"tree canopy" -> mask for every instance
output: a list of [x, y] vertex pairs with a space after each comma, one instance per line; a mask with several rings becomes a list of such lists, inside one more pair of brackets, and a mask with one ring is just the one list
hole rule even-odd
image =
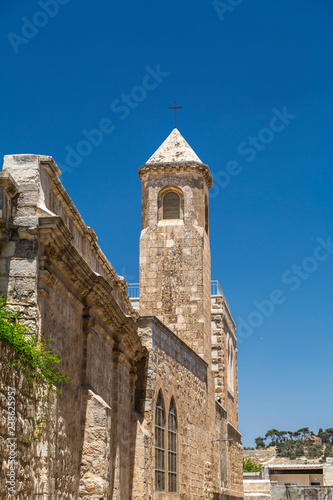
[[[333, 456], [333, 428], [324, 429], [320, 428], [317, 434], [316, 434], [307, 427], [298, 429], [297, 431], [280, 431], [276, 429], [271, 429], [267, 431], [264, 437], [258, 437], [255, 439], [256, 449], [264, 449], [272, 446], [276, 447], [277, 455], [294, 459], [298, 457], [305, 456], [308, 458], [316, 458]], [[305, 438], [310, 438], [315, 436], [322, 440], [317, 442]]]

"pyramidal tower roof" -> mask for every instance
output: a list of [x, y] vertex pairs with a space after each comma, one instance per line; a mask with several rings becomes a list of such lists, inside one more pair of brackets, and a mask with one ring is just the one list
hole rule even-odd
[[212, 185], [213, 181], [208, 165], [203, 163], [180, 133], [177, 128], [174, 128], [172, 132], [162, 144], [143, 166], [138, 169], [138, 174], [141, 180], [148, 174], [158, 174], [163, 172], [166, 174], [173, 171], [177, 173], [183, 173], [191, 171], [199, 173], [204, 176], [209, 189]]
[[172, 132], [156, 151], [149, 159], [145, 165], [167, 163], [202, 163], [199, 158], [187, 142], [180, 133], [178, 129], [174, 128]]

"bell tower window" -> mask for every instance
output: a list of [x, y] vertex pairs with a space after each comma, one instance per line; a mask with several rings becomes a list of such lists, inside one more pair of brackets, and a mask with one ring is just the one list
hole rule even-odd
[[180, 219], [180, 214], [181, 202], [179, 194], [173, 191], [171, 191], [166, 193], [163, 197], [162, 203], [163, 207], [163, 219]]

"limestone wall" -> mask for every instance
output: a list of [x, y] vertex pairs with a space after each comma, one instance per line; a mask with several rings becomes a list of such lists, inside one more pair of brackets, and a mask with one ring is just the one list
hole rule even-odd
[[166, 414], [172, 397], [174, 397], [177, 409], [178, 431], [178, 495], [173, 494], [171, 498], [192, 499], [216, 499], [226, 497], [242, 497], [242, 479], [240, 434], [234, 429], [229, 429], [225, 410], [214, 401], [214, 390], [209, 388], [209, 370], [207, 364], [168, 329], [154, 317], [142, 317], [139, 321], [139, 332], [143, 342], [149, 351], [148, 375], [146, 389], [146, 399], [144, 409], [138, 419], [138, 444], [137, 449], [141, 449], [141, 459], [137, 461], [136, 467], [142, 470], [145, 462], [145, 491], [139, 490], [133, 498], [149, 498], [160, 499], [169, 498], [168, 493], [154, 493], [155, 487], [154, 468], [155, 464], [154, 443], [155, 408], [158, 392], [162, 390]]
[[[31, 333], [47, 339], [53, 339], [49, 348], [54, 348], [63, 360], [60, 367], [68, 373], [71, 381], [50, 406], [47, 425], [36, 444], [23, 444], [23, 430], [32, 426], [37, 414], [33, 406], [38, 404], [18, 374], [17, 386], [22, 389], [18, 397], [17, 414], [20, 424], [17, 429], [20, 445], [17, 469], [18, 498], [48, 498], [71, 499], [130, 498], [133, 478], [133, 457], [136, 437], [133, 427], [134, 393], [137, 365], [146, 353], [137, 334], [137, 313], [132, 308], [126, 292], [126, 282], [119, 278], [98, 247], [95, 235], [84, 223], [58, 179], [58, 168], [50, 157], [24, 155], [5, 157], [4, 174], [0, 175], [1, 233], [0, 282], [2, 292], [7, 296], [9, 305], [23, 312], [23, 320], [31, 329]], [[0, 385], [3, 399], [9, 378], [6, 371], [0, 370]], [[1, 450], [1, 462], [4, 471], [8, 466], [8, 451], [4, 445]], [[5, 439], [4, 420], [1, 416], [1, 440]], [[6, 486], [1, 482], [1, 494], [5, 494]], [[1, 359], [7, 355], [2, 351]]]
[[326, 500], [331, 498], [332, 492], [332, 488], [323, 486], [279, 486], [272, 484], [272, 500]]
[[[32, 499], [32, 492], [43, 492], [43, 478], [38, 479], [34, 472], [38, 468], [43, 471], [44, 459], [43, 446], [39, 443], [25, 443], [23, 438], [29, 438], [35, 427], [35, 416], [38, 412], [38, 390], [27, 383], [24, 376], [16, 369], [11, 369], [6, 361], [14, 355], [14, 351], [0, 341], [0, 404], [1, 408], [0, 417], [0, 498], [15, 498], [10, 492], [10, 478], [14, 481], [18, 498], [25, 499]], [[12, 473], [12, 478], [8, 475]]]
[[[182, 229], [166, 227], [154, 233], [163, 243], [145, 245], [152, 264], [146, 275], [146, 301], [147, 305], [153, 292], [157, 312], [161, 300], [169, 323], [175, 327], [175, 334], [155, 317], [141, 317], [132, 307], [126, 291], [126, 282], [118, 276], [99, 248], [94, 232], [87, 227], [58, 179], [59, 170], [51, 157], [27, 155], [5, 157], [4, 172], [0, 176], [0, 292], [7, 296], [9, 305], [22, 311], [22, 320], [38, 338], [53, 339], [50, 344], [62, 358], [60, 367], [68, 373], [71, 382], [50, 402], [47, 425], [35, 443], [25, 443], [22, 436], [36, 424], [40, 394], [28, 386], [20, 373], [10, 373], [4, 362], [8, 355], [8, 347], [0, 345], [0, 396], [3, 409], [9, 383], [15, 386], [18, 443], [17, 498], [87, 499], [142, 500], [169, 498], [168, 494], [155, 493], [155, 451], [154, 442], [155, 408], [158, 391], [162, 390], [166, 412], [173, 395], [176, 404], [178, 427], [178, 493], [171, 496], [176, 500], [242, 498], [240, 434], [237, 429], [237, 393], [217, 404], [216, 395], [225, 393], [226, 324], [233, 336], [232, 324], [219, 304], [215, 312], [220, 337], [218, 362], [221, 384], [216, 388], [211, 364], [209, 243], [202, 210], [195, 206], [191, 209], [198, 225], [188, 225]], [[159, 282], [160, 272], [172, 274], [170, 247], [165, 243], [171, 239], [181, 254], [179, 270], [186, 271], [180, 284], [176, 275], [172, 287], [176, 295], [160, 293]], [[2, 479], [9, 466], [5, 410], [0, 415], [0, 458]], [[189, 200], [195, 205], [203, 202], [203, 177], [195, 172], [192, 189], [183, 186]], [[0, 487], [1, 499], [8, 491], [3, 480]], [[167, 309], [167, 303], [173, 296], [178, 300]], [[161, 254], [166, 258], [161, 269]]]
[[243, 480], [244, 490], [244, 498], [247, 500], [271, 500], [271, 482], [268, 480], [263, 480], [258, 479], [258, 480]]
[[328, 462], [323, 464], [323, 485], [326, 486], [332, 486], [332, 490], [333, 488], [333, 460], [332, 462]]
[[[208, 362], [211, 357], [210, 342], [210, 258], [209, 239], [205, 229], [205, 196], [208, 196], [208, 188], [203, 174], [188, 172], [176, 173], [171, 168], [170, 173], [152, 171], [141, 175], [142, 185], [142, 208], [143, 212], [142, 231], [140, 241], [140, 312], [144, 315], [154, 314]], [[180, 220], [162, 220], [161, 215], [160, 200], [161, 194], [168, 186], [177, 188], [181, 194], [183, 211]]]
[[[212, 370], [214, 375], [216, 396], [221, 398], [221, 402], [228, 412], [228, 420], [234, 427], [238, 428], [238, 402], [237, 379], [237, 349], [236, 328], [227, 306], [222, 296], [215, 296], [211, 298], [212, 354]], [[227, 366], [230, 362], [230, 355], [228, 355], [228, 350], [232, 345], [233, 353], [233, 367]]]

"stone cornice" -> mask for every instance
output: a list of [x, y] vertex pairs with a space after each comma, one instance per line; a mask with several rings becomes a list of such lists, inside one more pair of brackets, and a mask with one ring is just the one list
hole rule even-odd
[[100, 263], [108, 276], [112, 281], [116, 282], [119, 287], [123, 292], [123, 299], [128, 309], [132, 308], [130, 301], [127, 294], [127, 284], [125, 280], [119, 277], [97, 243], [98, 239], [93, 229], [87, 226], [84, 221], [72, 200], [65, 189], [58, 177], [61, 173], [59, 168], [51, 156], [44, 156], [40, 158], [40, 165], [45, 169], [46, 169], [51, 179], [51, 188], [55, 196], [57, 197], [77, 229], [78, 229], [82, 237], [86, 238], [90, 243], [92, 252]]
[[19, 189], [16, 183], [10, 174], [5, 172], [0, 172], [0, 187], [3, 187], [7, 192], [10, 196], [12, 198], [18, 194], [19, 190]]
[[51, 265], [55, 262], [57, 267], [67, 278], [70, 282], [74, 282], [76, 287], [79, 285], [83, 299], [89, 298], [94, 305], [95, 309], [102, 318], [104, 323], [110, 327], [108, 330], [115, 333], [121, 331], [120, 335], [121, 345], [127, 355], [134, 360], [140, 359], [144, 355], [145, 350], [137, 333], [137, 326], [136, 322], [137, 314], [131, 307], [129, 312], [134, 312], [133, 316], [125, 312], [118, 303], [114, 295], [118, 285], [119, 280], [111, 282], [93, 271], [74, 246], [72, 242], [73, 236], [65, 224], [62, 218], [58, 216], [39, 217], [38, 231], [40, 240], [48, 250]]
[[138, 175], [142, 181], [144, 175], [149, 173], [153, 174], [168, 173], [176, 173], [195, 172], [203, 175], [207, 184], [208, 188], [212, 187], [213, 183], [213, 179], [209, 169], [208, 165], [198, 162], [174, 162], [170, 163], [153, 163], [151, 164], [147, 163], [138, 169]]

